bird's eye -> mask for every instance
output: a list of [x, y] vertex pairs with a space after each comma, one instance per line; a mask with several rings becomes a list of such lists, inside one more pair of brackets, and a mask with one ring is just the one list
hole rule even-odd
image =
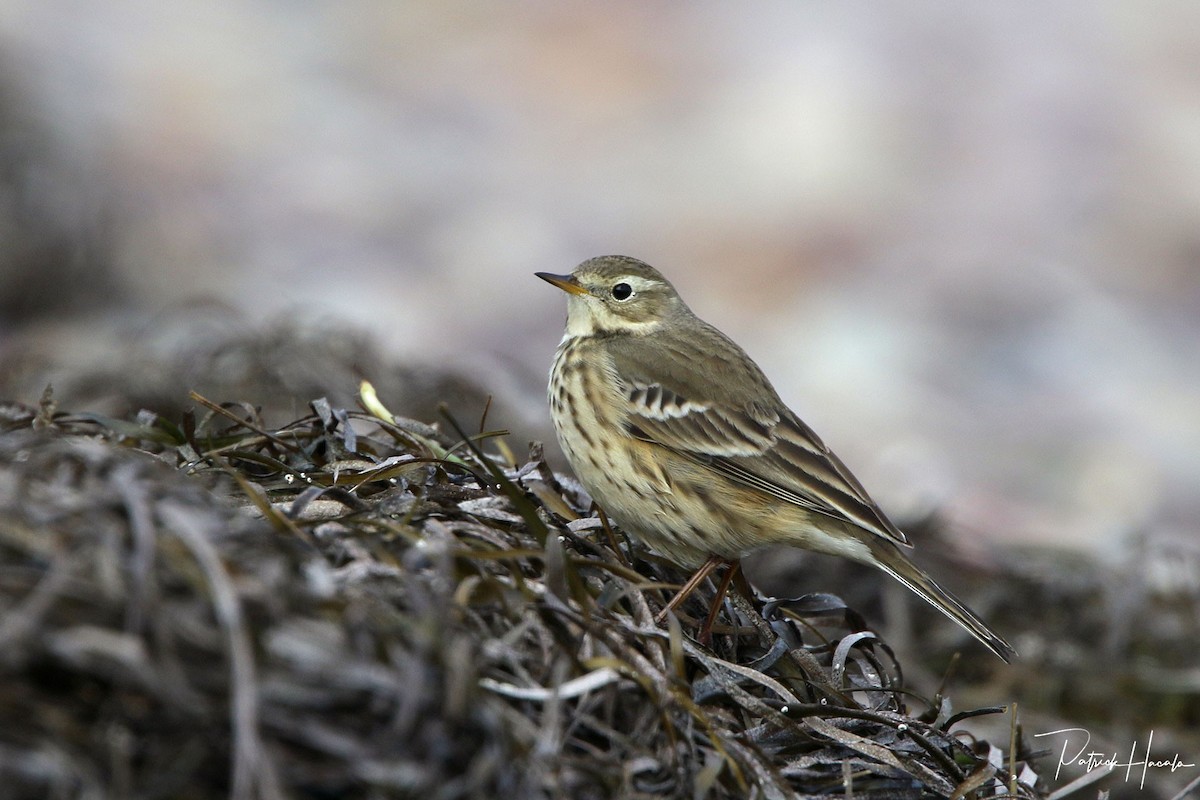
[[613, 298], [619, 301], [627, 300], [633, 293], [632, 287], [627, 283], [622, 282], [614, 285], [611, 290], [611, 294]]

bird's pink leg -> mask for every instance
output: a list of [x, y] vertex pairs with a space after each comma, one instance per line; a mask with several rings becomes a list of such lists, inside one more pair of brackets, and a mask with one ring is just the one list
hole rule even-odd
[[705, 646], [711, 643], [712, 629], [724, 599], [731, 584], [740, 571], [740, 560], [725, 561], [728, 567], [719, 584], [706, 620], [699, 633], [698, 641]]
[[724, 597], [730, 585], [740, 570], [740, 561], [726, 559], [713, 555], [700, 567], [672, 598], [667, 605], [656, 617], [656, 622], [662, 622], [668, 613], [676, 608], [716, 569], [723, 565], [728, 565], [728, 569], [722, 577], [706, 620], [699, 634], [699, 642], [704, 643], [711, 641], [711, 632]]

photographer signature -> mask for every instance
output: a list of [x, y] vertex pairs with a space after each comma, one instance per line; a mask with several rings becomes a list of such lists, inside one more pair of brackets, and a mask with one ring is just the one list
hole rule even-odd
[[1128, 760], [1122, 761], [1119, 754], [1115, 752], [1111, 754], [1089, 749], [1092, 734], [1085, 728], [1074, 727], [1034, 734], [1034, 738], [1063, 736], [1063, 743], [1055, 773], [1056, 780], [1064, 766], [1080, 766], [1087, 772], [1106, 767], [1109, 771], [1124, 768], [1126, 783], [1140, 771], [1139, 788], [1143, 788], [1147, 774], [1152, 769], [1168, 769], [1173, 773], [1180, 769], [1196, 767], [1194, 762], [1184, 762], [1177, 753], [1169, 758], [1152, 758], [1151, 750], [1154, 736], [1153, 729], [1149, 732], [1144, 749], [1144, 755], [1139, 759], [1139, 742], [1135, 740], [1130, 748]]

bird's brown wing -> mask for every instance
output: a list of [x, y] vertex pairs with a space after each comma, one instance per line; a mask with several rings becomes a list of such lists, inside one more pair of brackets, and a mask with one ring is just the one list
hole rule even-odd
[[814, 432], [783, 404], [759, 368], [723, 335], [711, 328], [705, 333], [722, 338], [721, 347], [705, 347], [704, 340], [672, 343], [676, 352], [666, 363], [680, 364], [679, 358], [706, 358], [711, 366], [714, 352], [719, 354], [709, 381], [695, 370], [664, 369], [662, 363], [647, 364], [639, 348], [610, 347], [614, 367], [628, 402], [627, 430], [639, 439], [671, 449], [729, 478], [806, 509], [846, 522], [907, 546], [907, 537], [891, 523], [848, 469]]

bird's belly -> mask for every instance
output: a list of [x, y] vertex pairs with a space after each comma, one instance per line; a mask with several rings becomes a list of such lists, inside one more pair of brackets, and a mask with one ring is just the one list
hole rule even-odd
[[604, 413], [604, 401], [588, 402], [589, 385], [557, 370], [550, 389], [552, 413], [557, 437], [581, 484], [612, 519], [628, 534], [682, 567], [697, 567], [712, 555], [736, 559], [772, 541], [767, 531], [772, 514], [769, 502], [746, 509], [745, 496], [735, 497], [725, 482], [697, 464], [662, 447], [639, 440], [626, 433], [620, 421]]
[[663, 446], [639, 440], [627, 433], [620, 412], [618, 388], [601, 372], [580, 370], [578, 360], [570, 358], [570, 341], [560, 351], [551, 372], [549, 399], [557, 438], [583, 487], [614, 521], [631, 536], [683, 567], [696, 567], [713, 555], [735, 560], [767, 545], [786, 543], [826, 550], [816, 539], [824, 539], [807, 511], [791, 504], [785, 504], [757, 490], [734, 483], [694, 461]]

